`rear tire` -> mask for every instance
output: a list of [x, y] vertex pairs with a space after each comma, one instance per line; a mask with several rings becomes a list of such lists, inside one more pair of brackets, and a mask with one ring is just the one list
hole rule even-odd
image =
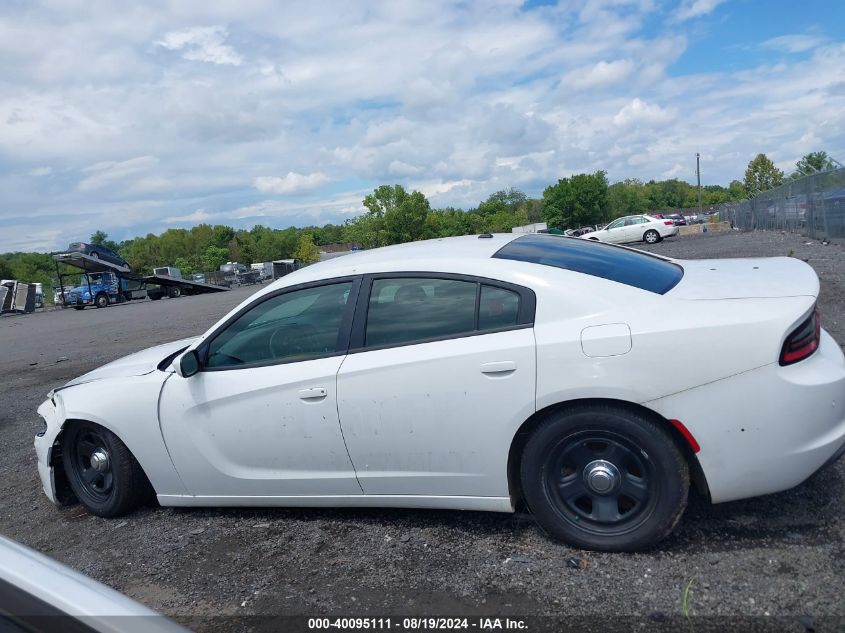
[[181, 289], [177, 286], [174, 286], [169, 288], [168, 292], [168, 296], [171, 298], [176, 298], [180, 297], [182, 293]]
[[129, 450], [117, 436], [108, 430], [90, 422], [73, 423], [63, 432], [62, 447], [62, 461], [70, 487], [82, 505], [90, 512], [98, 516], [110, 518], [126, 514], [147, 501], [151, 497], [153, 490], [140, 465]]
[[661, 239], [660, 235], [657, 231], [652, 229], [645, 232], [643, 239], [644, 243], [653, 244], [658, 243]]
[[689, 473], [683, 454], [664, 428], [647, 417], [624, 408], [607, 405], [578, 407], [550, 414], [531, 435], [523, 449], [520, 474], [524, 498], [540, 526], [552, 536], [580, 548], [605, 551], [635, 551], [650, 548], [670, 534], [680, 519], [686, 506], [689, 486]]

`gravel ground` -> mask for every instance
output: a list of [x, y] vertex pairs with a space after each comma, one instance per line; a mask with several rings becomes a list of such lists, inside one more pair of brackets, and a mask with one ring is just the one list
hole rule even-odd
[[[577, 551], [546, 538], [529, 516], [446, 511], [271, 509], [173, 509], [149, 507], [123, 519], [105, 520], [88, 515], [79, 505], [57, 509], [42, 496], [31, 440], [39, 425], [35, 411], [48, 390], [100, 364], [149, 345], [199, 333], [255, 289], [247, 288], [221, 294], [123, 305], [102, 310], [58, 311], [0, 319], [0, 372], [5, 396], [0, 415], [0, 531], [196, 628], [227, 630], [235, 627], [201, 617], [213, 615], [440, 613], [593, 616], [631, 616], [653, 623], [682, 614], [685, 588], [689, 613], [700, 616], [784, 616], [783, 629], [803, 631], [834, 616], [840, 631], [845, 621], [845, 460], [791, 491], [762, 498], [713, 506], [694, 496], [677, 532], [651, 553], [603, 554]], [[823, 324], [841, 344], [845, 339], [845, 254], [840, 246], [824, 245], [791, 234], [734, 232], [726, 235], [674, 238], [647, 249], [674, 257], [699, 258], [788, 255], [807, 260], [821, 277]], [[582, 566], [567, 564], [572, 557], [584, 560]]]

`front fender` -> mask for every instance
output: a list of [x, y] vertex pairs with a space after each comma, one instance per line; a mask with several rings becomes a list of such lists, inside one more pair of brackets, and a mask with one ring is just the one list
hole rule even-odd
[[36, 437], [36, 444], [39, 455], [39, 470], [45, 462], [50, 465], [50, 452], [64, 425], [68, 420], [86, 420], [102, 426], [117, 435], [129, 449], [140, 464], [157, 494], [184, 495], [187, 491], [172, 462], [161, 433], [158, 412], [159, 399], [162, 387], [169, 374], [161, 371], [154, 371], [147, 375], [98, 380], [69, 387], [57, 392], [39, 408], [39, 412], [47, 423], [48, 430], [40, 440]]

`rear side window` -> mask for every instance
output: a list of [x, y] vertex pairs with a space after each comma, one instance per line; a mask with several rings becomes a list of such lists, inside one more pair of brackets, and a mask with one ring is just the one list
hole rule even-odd
[[478, 278], [464, 277], [432, 277], [410, 274], [406, 276], [373, 279], [366, 308], [366, 318], [358, 333], [353, 333], [353, 347], [378, 348], [498, 332], [514, 328], [529, 327], [533, 324], [536, 298], [531, 290], [520, 286]]
[[479, 330], [489, 330], [512, 326], [518, 324], [518, 319], [520, 296], [515, 292], [494, 286], [482, 285], [479, 304]]
[[373, 281], [368, 310], [365, 341], [366, 347], [397, 345], [421, 340], [454, 336], [472, 332], [475, 328], [475, 310], [477, 283], [445, 279], [423, 278], [397, 278], [393, 279], [377, 279]]
[[679, 283], [683, 276], [683, 267], [645, 253], [585, 239], [537, 234], [529, 234], [513, 240], [494, 254], [494, 258], [520, 261], [545, 265], [602, 278], [659, 294], [665, 294]]

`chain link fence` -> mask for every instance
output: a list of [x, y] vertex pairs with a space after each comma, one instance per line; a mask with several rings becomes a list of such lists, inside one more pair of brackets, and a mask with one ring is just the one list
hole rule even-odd
[[776, 188], [764, 192], [748, 200], [723, 204], [717, 209], [723, 219], [729, 220], [734, 227], [744, 230], [784, 230], [801, 234], [814, 239], [845, 242], [845, 168], [839, 168], [790, 181]]

